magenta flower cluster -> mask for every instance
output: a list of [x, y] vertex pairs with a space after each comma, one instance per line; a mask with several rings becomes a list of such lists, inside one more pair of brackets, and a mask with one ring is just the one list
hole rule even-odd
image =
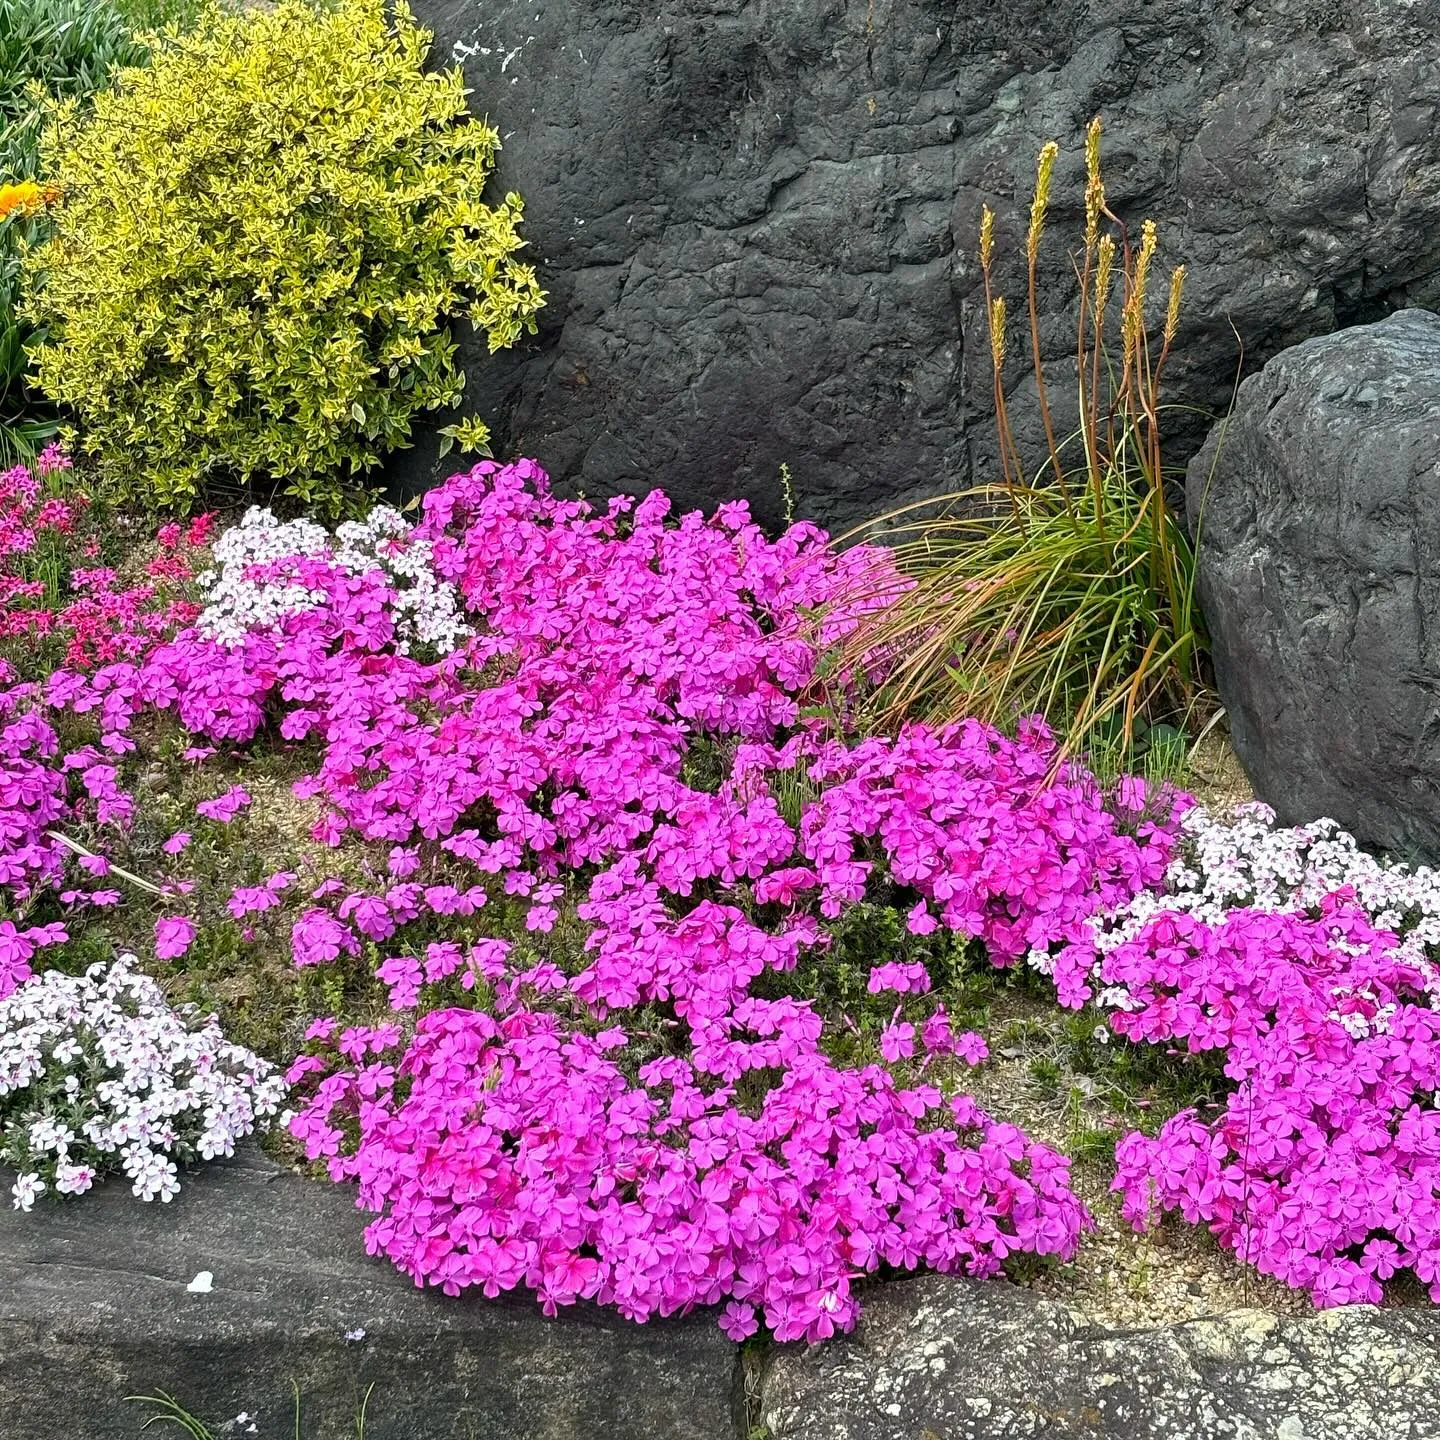
[[[800, 1025], [757, 1028], [777, 1036], [777, 1082], [752, 1106], [690, 1059], [672, 1055], [647, 1061], [632, 1082], [615, 1059], [628, 1037], [619, 1027], [581, 1034], [552, 1014], [521, 1007], [503, 1015], [451, 1008], [426, 1014], [402, 1057], [397, 1035], [344, 1033], [338, 1043], [352, 1067], [319, 1077], [312, 1102], [293, 1124], [315, 1154], [330, 1154], [332, 1175], [359, 1180], [361, 1203], [382, 1215], [367, 1231], [370, 1249], [452, 1294], [475, 1285], [491, 1296], [523, 1284], [535, 1290], [548, 1312], [582, 1297], [609, 1304], [635, 1320], [724, 1302], [722, 1325], [734, 1339], [754, 1333], [761, 1313], [779, 1338], [816, 1340], [853, 1325], [858, 1309], [851, 1282], [883, 1264], [989, 1275], [1010, 1252], [1070, 1255], [1086, 1216], [1068, 1186], [1068, 1162], [1008, 1125], [994, 1123], [961, 1095], [946, 1108], [932, 1084], [901, 1088], [882, 1067], [838, 1070], [805, 1041]], [[359, 1123], [360, 1141], [350, 1154], [338, 1118]], [[290, 1076], [299, 1082], [316, 1062], [301, 1059]]]
[[[418, 532], [438, 578], [462, 596], [469, 637], [431, 659], [397, 652], [394, 602], [385, 573], [314, 564], [310, 605], [223, 641], [188, 628], [135, 661], [51, 674], [42, 693], [12, 694], [17, 727], [15, 804], [30, 842], [20, 881], [66, 884], [44, 825], [77, 817], [123, 830], [133, 805], [116, 780], [141, 715], [170, 710], [206, 748], [257, 740], [267, 731], [314, 745], [318, 763], [299, 788], [326, 806], [313, 838], [385, 845], [394, 884], [374, 895], [329, 880], [305, 893], [290, 925], [297, 965], [328, 964], [376, 943], [398, 1022], [370, 1033], [314, 1031], [314, 1052], [295, 1061], [296, 1132], [377, 1214], [369, 1242], [423, 1284], [536, 1289], [548, 1305], [595, 1297], [639, 1318], [724, 1301], [726, 1329], [818, 1338], [854, 1323], [853, 1281], [885, 1264], [993, 1274], [1013, 1252], [1070, 1257], [1088, 1218], [1068, 1185], [1068, 1161], [982, 1113], [954, 1084], [986, 1052], [979, 1036], [955, 1032], [937, 1005], [885, 1028], [878, 1063], [846, 1071], [830, 1061], [814, 1004], [784, 993], [788, 973], [825, 962], [826, 925], [879, 879], [910, 890], [914, 932], [947, 926], [984, 943], [998, 962], [1076, 937], [1097, 907], [1121, 903], [1164, 871], [1170, 830], [1107, 811], [1092, 780], [1071, 767], [1052, 784], [1053, 740], [1039, 725], [1010, 740], [977, 724], [844, 746], [803, 715], [825, 647], [901, 585], [882, 551], [834, 552], [807, 526], [769, 541], [739, 505], [672, 523], [664, 496], [613, 501], [603, 513], [553, 498], [536, 466], [482, 466], [429, 494]], [[528, 932], [544, 940], [576, 887], [588, 961], [577, 969], [512, 957], [510, 943], [483, 934], [486, 906], [521, 900]], [[90, 716], [99, 745], [59, 757], [47, 712]], [[171, 912], [156, 924], [157, 953], [179, 957], [195, 942], [194, 921]], [[713, 789], [686, 782], [686, 760], [701, 741], [726, 760]], [[236, 785], [196, 807], [209, 824], [237, 822], [250, 797]], [[269, 910], [289, 875], [231, 895], [230, 914]], [[881, 975], [876, 985], [922, 1001], [929, 987], [917, 974]], [[102, 894], [76, 885], [74, 904]]]
[[1312, 914], [1237, 908], [1219, 922], [1164, 912], [1104, 957], [1101, 967], [1115, 1033], [1136, 1041], [1180, 1047], [1194, 1055], [1217, 1051], [1234, 1086], [1218, 1113], [1181, 1112], [1152, 1137], [1131, 1133], [1118, 1145], [1116, 1187], [1128, 1218], [1142, 1227], [1160, 1210], [1175, 1210], [1263, 1272], [1310, 1293], [1320, 1306], [1382, 1299], [1382, 1283], [1399, 1270], [1410, 1270], [1440, 1298], [1440, 1015], [1432, 1006], [1434, 968], [1399, 958], [1396, 934], [1375, 928], [1370, 916], [1342, 892], [1325, 898]]
[[[100, 563], [101, 543], [89, 499], [82, 491], [67, 495], [55, 493], [72, 462], [54, 444], [40, 453], [33, 466], [18, 465], [0, 472], [0, 641], [21, 640], [29, 644], [58, 642], [68, 666], [87, 670], [121, 658], [138, 658], [200, 612], [180, 591], [193, 574], [190, 562], [196, 549], [208, 542], [214, 517], [201, 515], [184, 527], [172, 523], [159, 529], [156, 551], [139, 583]], [[17, 670], [7, 661], [0, 661], [0, 678], [14, 680]]]
[[[670, 523], [664, 497], [612, 502], [604, 513], [551, 498], [536, 467], [483, 465], [427, 496], [423, 532], [437, 573], [461, 593], [473, 637], [430, 662], [395, 654], [383, 585], [375, 575], [313, 574], [328, 599], [221, 650], [187, 633], [145, 666], [141, 688], [215, 741], [250, 738], [266, 716], [288, 738], [318, 740], [320, 763], [302, 789], [330, 806], [314, 837], [336, 845], [349, 833], [389, 846], [393, 885], [377, 895], [324, 884], [292, 923], [295, 963], [328, 964], [371, 943], [389, 950], [377, 970], [400, 1017], [419, 1009], [418, 1023], [365, 1031], [320, 1029], [289, 1075], [304, 1099], [291, 1128], [378, 1215], [369, 1242], [419, 1281], [494, 1292], [525, 1283], [551, 1305], [594, 1297], [638, 1318], [724, 1301], [727, 1330], [745, 1335], [763, 1318], [781, 1336], [819, 1338], [854, 1322], [853, 1280], [884, 1264], [992, 1274], [1011, 1252], [1069, 1257], [1088, 1218], [1067, 1184], [1068, 1162], [933, 1082], [985, 1057], [980, 1037], [953, 1032], [942, 1012], [887, 1028], [880, 1065], [843, 1071], [826, 1057], [821, 1016], [809, 1002], [767, 992], [798, 965], [824, 963], [825, 927], [881, 876], [912, 891], [916, 933], [944, 925], [983, 941], [999, 963], [1079, 935], [1092, 912], [1158, 880], [1169, 857], [1169, 829], [1106, 810], [1092, 780], [1071, 768], [1052, 784], [1053, 740], [1038, 724], [1011, 740], [977, 724], [843, 746], [801, 719], [823, 646], [899, 585], [882, 554], [861, 549], [838, 556], [803, 526], [770, 543], [739, 506]], [[522, 896], [531, 933], [549, 933], [566, 887], [581, 884], [588, 962], [577, 971], [513, 959], [503, 940], [405, 942], [408, 929], [474, 928], [499, 896]], [[713, 792], [685, 782], [685, 759], [701, 738], [731, 756]], [[459, 976], [476, 1008], [434, 1007], [428, 991]], [[408, 878], [440, 860], [450, 867], [442, 884]]]
[[[1179, 1115], [1156, 1136], [1122, 1140], [1118, 1182], [1133, 1220], [1176, 1208], [1255, 1264], [1327, 1302], [1369, 1297], [1400, 1267], [1440, 1287], [1440, 1211], [1434, 1215], [1436, 1038], [1424, 966], [1344, 896], [1295, 912], [1155, 913], [1102, 946], [1103, 917], [1154, 902], [1176, 860], [1181, 797], [1172, 802], [1131, 780], [1109, 797], [1032, 721], [1010, 738], [977, 723], [848, 742], [818, 716], [846, 702], [821, 660], [866, 607], [887, 604], [903, 584], [882, 551], [832, 551], [810, 526], [768, 540], [740, 505], [674, 519], [663, 495], [593, 508], [554, 498], [537, 466], [486, 463], [431, 492], [409, 543], [459, 609], [444, 646], [396, 636], [401, 607], [388, 572], [299, 556], [307, 602], [216, 637], [192, 626], [126, 660], [7, 691], [0, 741], [0, 882], [19, 900], [54, 888], [69, 905], [109, 903], [104, 871], [54, 838], [70, 820], [122, 832], [135, 808], [119, 779], [144, 717], [167, 711], [191, 734], [193, 758], [279, 738], [314, 760], [297, 790], [320, 805], [315, 842], [370, 847], [371, 886], [281, 872], [224, 899], [234, 920], [284, 924], [297, 967], [333, 965], [374, 953], [393, 1018], [366, 1028], [319, 1018], [292, 1069], [294, 1135], [374, 1214], [367, 1243], [420, 1283], [489, 1293], [528, 1286], [548, 1308], [592, 1298], [637, 1319], [716, 1304], [728, 1333], [818, 1339], [855, 1322], [854, 1281], [885, 1266], [993, 1275], [1013, 1253], [1069, 1258], [1088, 1222], [1062, 1157], [981, 1111], [964, 1092], [965, 1067], [985, 1061], [985, 1041], [952, 1025], [925, 964], [899, 957], [873, 966], [866, 998], [884, 1013], [869, 1063], [842, 1067], [807, 978], [824, 972], [833, 924], [878, 893], [902, 896], [911, 933], [970, 936], [1000, 966], [1031, 956], [1071, 1005], [1098, 993], [1120, 1038], [1221, 1055], [1233, 1091], [1218, 1115]], [[13, 927], [0, 941], [0, 992], [22, 979], [54, 929]], [[157, 954], [182, 956], [199, 933], [173, 886], [156, 932]], [[250, 792], [222, 781], [194, 826], [245, 825]], [[95, 744], [62, 747], [60, 715], [91, 720]]]

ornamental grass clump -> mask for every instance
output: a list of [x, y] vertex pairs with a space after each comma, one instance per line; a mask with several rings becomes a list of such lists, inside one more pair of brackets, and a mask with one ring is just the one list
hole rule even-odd
[[1146, 220], [1137, 246], [1105, 202], [1098, 118], [1088, 130], [1085, 247], [1077, 260], [1078, 328], [1075, 358], [1078, 424], [1068, 436], [1059, 436], [1041, 354], [1037, 270], [1057, 149], [1052, 142], [1041, 153], [1026, 242], [1028, 346], [1047, 454], [1030, 465], [1015, 440], [1005, 382], [1011, 323], [1006, 297], [993, 293], [994, 214], [983, 210], [979, 253], [985, 284], [1000, 480], [894, 512], [874, 523], [887, 531], [902, 570], [915, 581], [895, 605], [877, 613], [852, 638], [845, 657], [851, 666], [889, 656], [884, 681], [868, 704], [870, 723], [885, 729], [917, 714], [940, 723], [969, 714], [1001, 725], [1038, 710], [1065, 724], [1067, 752], [1098, 735], [1126, 761], [1145, 725], [1187, 719], [1199, 696], [1196, 665], [1203, 641], [1189, 540], [1167, 500], [1160, 434], [1160, 384], [1179, 322], [1184, 267], [1171, 271], [1157, 349], [1152, 332], [1156, 227]]
[[[512, 192], [493, 205], [483, 198], [500, 142], [495, 128], [468, 115], [460, 71], [425, 72], [428, 38], [402, 4], [389, 14], [378, 0], [342, 0], [330, 7], [285, 0], [273, 9], [206, 10], [192, 33], [151, 36], [149, 67], [125, 69], [87, 113], [64, 101], [54, 107], [42, 145], [48, 175], [61, 187], [48, 238], [27, 253], [28, 316], [49, 333], [39, 356], [38, 384], [78, 419], [80, 443], [120, 494], [149, 505], [185, 505], [214, 483], [272, 484], [326, 514], [345, 509], [358, 482], [389, 451], [408, 442], [417, 415], [457, 403], [464, 382], [449, 321], [464, 314], [496, 350], [532, 330], [544, 296], [532, 268], [520, 260], [522, 201]], [[466, 421], [466, 441], [484, 443], [483, 428]]]

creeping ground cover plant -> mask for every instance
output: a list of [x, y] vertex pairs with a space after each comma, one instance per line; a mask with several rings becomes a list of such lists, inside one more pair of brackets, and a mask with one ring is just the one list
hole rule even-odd
[[[1097, 1005], [1115, 1047], [1155, 1045], [1223, 1064], [1229, 1094], [1218, 1116], [1186, 1112], [1120, 1140], [1116, 1183], [1135, 1222], [1175, 1208], [1251, 1261], [1328, 1302], [1367, 1294], [1401, 1268], [1434, 1283], [1432, 955], [1440, 890], [1426, 873], [1386, 869], [1322, 827], [1290, 840], [1252, 815], [1228, 830], [1178, 796], [1128, 778], [1107, 791], [1034, 719], [1006, 733], [975, 720], [859, 737], [848, 721], [871, 674], [834, 675], [834, 650], [906, 584], [882, 549], [835, 550], [809, 525], [767, 538], [740, 504], [676, 518], [662, 493], [596, 507], [557, 498], [534, 462], [484, 463], [429, 492], [416, 522], [384, 508], [333, 530], [255, 510], [221, 534], [162, 531], [148, 562], [172, 577], [115, 654], [23, 654], [0, 692], [1, 1042], [70, 985], [112, 985], [114, 952], [142, 955], [148, 1006], [199, 995], [236, 1038], [175, 1021], [176, 1053], [230, 1054], [247, 1099], [161, 1132], [151, 1148], [174, 1165], [224, 1148], [278, 1105], [303, 1160], [356, 1191], [371, 1251], [446, 1293], [532, 1290], [547, 1310], [592, 1299], [637, 1320], [714, 1305], [728, 1334], [818, 1340], [855, 1323], [858, 1279], [917, 1267], [982, 1276], [1075, 1254], [1090, 1221], [1063, 1156], [977, 1104], [970, 1078], [988, 1045], [966, 1022], [962, 978], [1030, 962], [1066, 1005]], [[61, 1186], [57, 1162], [36, 1155], [17, 1203]], [[84, 567], [60, 555], [54, 591], [62, 606]], [[31, 1138], [35, 1123], [0, 1096], [0, 1125]]]
[[1267, 808], [1256, 803], [1225, 824], [1197, 806], [1184, 817], [1185, 843], [1163, 894], [1147, 893], [1092, 923], [1090, 936], [1030, 960], [1055, 978], [1063, 1002], [1075, 1005], [1096, 990], [1114, 1033], [1133, 1041], [1179, 1047], [1194, 1057], [1217, 1053], [1234, 1087], [1217, 1117], [1183, 1110], [1152, 1136], [1131, 1133], [1118, 1146], [1115, 1186], [1137, 1226], [1166, 1209], [1207, 1226], [1228, 1250], [1326, 1305], [1382, 1299], [1384, 1280], [1409, 1270], [1440, 1299], [1440, 975], [1433, 958], [1440, 935], [1440, 876], [1430, 869], [1384, 864], [1366, 854], [1330, 820], [1282, 831]]
[[233, 1154], [235, 1141], [276, 1115], [286, 1090], [268, 1063], [223, 1039], [213, 1019], [197, 1027], [169, 1006], [159, 986], [136, 967], [135, 956], [123, 956], [110, 966], [93, 965], [79, 978], [51, 970], [0, 1001], [0, 1156], [18, 1171], [12, 1194], [18, 1208], [29, 1209], [48, 1188], [63, 1194], [84, 1194], [104, 1173], [123, 1172], [137, 1198], [169, 1201], [179, 1190], [177, 1161]]
[[[432, 492], [414, 529], [385, 514], [329, 539], [255, 515], [218, 543], [200, 614], [140, 657], [11, 687], [13, 760], [32, 780], [13, 794], [14, 900], [35, 916], [145, 912], [157, 965], [181, 967], [223, 931], [242, 949], [284, 942], [301, 977], [333, 969], [337, 1013], [313, 1016], [289, 1067], [293, 1134], [376, 1214], [368, 1242], [421, 1282], [493, 1292], [526, 1284], [550, 1306], [593, 1297], [637, 1318], [720, 1303], [727, 1330], [818, 1338], [854, 1322], [853, 1280], [886, 1265], [995, 1273], [1014, 1254], [1070, 1257], [1088, 1218], [1068, 1184], [1068, 1161], [975, 1106], [963, 1081], [986, 1047], [946, 1015], [935, 988], [954, 955], [927, 941], [937, 930], [971, 940], [1001, 964], [1082, 934], [1089, 914], [1160, 878], [1171, 832], [1134, 809], [1108, 810], [1092, 780], [1073, 766], [1052, 777], [1053, 740], [1036, 724], [1009, 738], [976, 723], [849, 744], [814, 714], [821, 651], [884, 592], [882, 552], [834, 552], [807, 526], [768, 541], [740, 505], [672, 521], [663, 495], [595, 510], [554, 498], [536, 466], [484, 464]], [[186, 867], [209, 832], [249, 823], [253, 797], [244, 780], [263, 752], [288, 746], [313, 817], [307, 843], [285, 867], [219, 891]], [[216, 774], [182, 827], [146, 851], [149, 892], [115, 877], [140, 874], [135, 775], [160, 728], [177, 726], [187, 754]], [[858, 995], [826, 992], [831, 925], [879, 891], [903, 898], [918, 958], [879, 956]], [[33, 967], [33, 945], [7, 983]]]

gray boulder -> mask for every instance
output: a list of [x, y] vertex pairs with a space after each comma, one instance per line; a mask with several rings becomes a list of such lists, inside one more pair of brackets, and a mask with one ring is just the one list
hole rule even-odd
[[[167, 1390], [222, 1435], [241, 1437], [254, 1422], [258, 1440], [292, 1440], [292, 1380], [301, 1390], [304, 1440], [354, 1440], [356, 1413], [370, 1388], [364, 1435], [370, 1440], [580, 1440], [611, 1435], [629, 1440], [732, 1440], [737, 1353], [710, 1316], [640, 1326], [587, 1307], [548, 1321], [529, 1300], [452, 1299], [416, 1288], [386, 1263], [365, 1257], [362, 1219], [346, 1191], [301, 1179], [256, 1156], [197, 1172], [171, 1205], [141, 1204], [115, 1183], [78, 1202], [43, 1206], [28, 1216], [0, 1210], [0, 1435], [5, 1440], [134, 1440], [147, 1411], [122, 1397]], [[202, 1270], [214, 1276], [210, 1294], [188, 1292]], [[255, 1420], [230, 1425], [243, 1411]]]
[[[1110, 199], [1131, 224], [1151, 215], [1161, 226], [1161, 262], [1190, 264], [1182, 340], [1169, 372], [1172, 399], [1218, 411], [1230, 395], [1242, 338], [1252, 367], [1299, 340], [1440, 297], [1440, 0], [1379, 4], [1354, 0], [898, 0], [485, 0], [413, 0], [418, 17], [437, 32], [433, 63], [463, 62], [477, 112], [489, 113], [505, 139], [496, 188], [524, 192], [530, 251], [551, 294], [540, 335], [511, 353], [488, 357], [461, 324], [470, 408], [494, 424], [497, 454], [533, 454], [559, 479], [593, 496], [663, 485], [686, 508], [746, 496], [767, 521], [780, 513], [779, 464], [791, 465], [800, 514], [840, 529], [902, 501], [957, 487], [992, 473], [989, 362], [975, 248], [981, 202], [998, 205], [1002, 288], [1019, 314], [1021, 243], [1037, 151], [1052, 136], [1063, 145], [1043, 266], [1043, 335], [1057, 398], [1072, 373], [1074, 282], [1067, 253], [1080, 233], [1083, 127], [1103, 113]], [[394, 459], [388, 478], [406, 493], [449, 473], [432, 433]], [[1204, 417], [1172, 416], [1173, 458], [1182, 462], [1204, 439]], [[1022, 394], [1016, 411], [1031, 456], [1039, 440]], [[1019, 329], [1011, 341], [1014, 386], [1026, 386]]]
[[1434, 1311], [1353, 1307], [1296, 1318], [1249, 1311], [1157, 1329], [1111, 1330], [1090, 1326], [1061, 1307], [1001, 1284], [928, 1277], [875, 1289], [854, 1335], [816, 1349], [788, 1347], [774, 1357], [762, 1380], [762, 1414], [772, 1440], [1002, 1440], [1041, 1435], [1061, 1440], [1433, 1440], [1440, 1432], [1440, 1325]]
[[1198, 534], [1200, 595], [1211, 633], [1217, 677], [1237, 753], [1259, 795], [1289, 824], [1330, 815], [1368, 843], [1404, 854], [1440, 855], [1440, 370], [1440, 315], [1411, 310], [1289, 349], [1241, 386], [1234, 414], [1214, 431], [1188, 469], [1187, 504]]

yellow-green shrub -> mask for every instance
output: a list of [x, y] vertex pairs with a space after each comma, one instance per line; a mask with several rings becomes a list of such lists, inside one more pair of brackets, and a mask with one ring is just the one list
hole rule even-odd
[[517, 261], [522, 200], [514, 193], [492, 208], [481, 200], [499, 142], [494, 128], [468, 117], [461, 74], [421, 71], [430, 39], [401, 4], [388, 19], [381, 0], [340, 0], [325, 8], [286, 0], [270, 11], [205, 11], [191, 32], [150, 37], [151, 67], [127, 70], [85, 115], [63, 103], [55, 109], [42, 142], [48, 175], [62, 186], [51, 238], [29, 255], [32, 319], [50, 334], [39, 360], [40, 387], [75, 412], [78, 443], [128, 495], [161, 504], [185, 504], [213, 478], [276, 482], [311, 505], [336, 510], [356, 478], [409, 437], [415, 413], [456, 403], [463, 384], [446, 318], [466, 311], [495, 351], [530, 329], [543, 298], [532, 267]]

